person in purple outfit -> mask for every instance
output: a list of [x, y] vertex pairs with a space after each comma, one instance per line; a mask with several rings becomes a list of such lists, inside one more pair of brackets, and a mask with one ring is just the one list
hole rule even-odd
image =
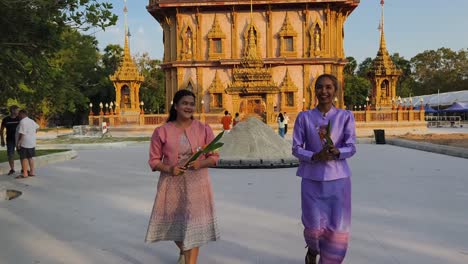
[[[294, 126], [292, 154], [300, 160], [297, 176], [302, 177], [301, 189], [302, 220], [304, 227], [304, 237], [308, 248], [305, 260], [306, 264], [316, 263], [318, 255], [320, 264], [337, 264], [342, 263], [345, 257], [348, 245], [351, 216], [351, 172], [346, 160], [355, 154], [355, 123], [353, 115], [350, 111], [338, 109], [332, 104], [338, 89], [338, 82], [335, 76], [328, 74], [323, 74], [316, 79], [315, 92], [319, 104], [314, 109], [299, 113]], [[333, 145], [327, 144], [324, 138], [329, 121], [331, 126], [330, 135]]]

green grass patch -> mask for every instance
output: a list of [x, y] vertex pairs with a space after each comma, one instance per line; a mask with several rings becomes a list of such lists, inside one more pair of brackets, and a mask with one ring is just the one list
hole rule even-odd
[[[36, 157], [50, 154], [62, 152], [69, 151], [68, 149], [42, 149], [40, 150], [36, 150]], [[8, 161], [7, 152], [6, 150], [0, 150], [0, 163]], [[17, 160], [19, 159], [19, 156], [17, 152], [15, 152], [15, 154], [14, 159]]]
[[60, 137], [58, 138], [37, 140], [38, 144], [86, 144], [105, 143], [122, 142], [126, 141], [143, 142], [148, 142], [150, 141], [150, 137], [102, 137], [104, 138], [96, 137], [84, 137], [80, 138], [74, 137]]

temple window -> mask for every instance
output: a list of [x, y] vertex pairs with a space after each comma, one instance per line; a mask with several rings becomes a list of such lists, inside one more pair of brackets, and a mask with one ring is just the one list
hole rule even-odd
[[280, 47], [280, 56], [283, 57], [297, 57], [296, 42], [297, 34], [289, 20], [288, 14], [286, 13], [285, 19], [278, 35], [279, 35]]
[[294, 93], [292, 92], [287, 92], [285, 93], [286, 101], [286, 106], [291, 107], [295, 106], [294, 105]]
[[296, 95], [298, 91], [298, 87], [293, 82], [289, 72], [289, 69], [286, 69], [285, 77], [284, 78], [282, 83], [280, 87], [281, 95], [281, 111], [287, 110], [288, 111], [294, 111], [295, 109]]
[[213, 96], [213, 107], [218, 108], [222, 108], [223, 106], [222, 93], [214, 93]]
[[285, 51], [290, 52], [294, 51], [293, 38], [294, 37], [286, 37], [284, 38], [285, 46]]
[[212, 40], [213, 45], [213, 49], [214, 53], [222, 53], [222, 43], [220, 38], [216, 38]]
[[214, 77], [214, 78], [211, 84], [208, 89], [209, 94], [211, 95], [210, 106], [210, 112], [221, 112], [225, 107], [223, 103], [224, 103], [223, 97], [225, 94], [225, 89], [224, 85], [219, 76], [219, 74], [217, 70]]
[[208, 55], [209, 59], [220, 59], [225, 57], [224, 51], [225, 51], [224, 44], [226, 36], [224, 32], [223, 32], [219, 23], [216, 15], [215, 15], [212, 27], [208, 33], [207, 37], [208, 39], [208, 47], [209, 53]]

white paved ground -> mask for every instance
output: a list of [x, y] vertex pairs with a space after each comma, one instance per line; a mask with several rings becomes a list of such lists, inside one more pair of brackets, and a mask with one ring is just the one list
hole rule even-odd
[[[77, 263], [116, 264], [120, 263], [147, 264], [176, 264], [177, 248], [169, 242], [144, 245], [143, 241], [154, 197], [157, 178], [155, 174], [150, 173], [146, 164], [148, 146], [138, 145], [123, 149], [79, 151], [79, 158], [37, 170], [37, 178], [21, 181], [16, 187], [25, 192], [19, 199], [0, 203], [0, 264], [36, 264]], [[353, 215], [352, 238], [345, 263], [350, 264], [457, 264], [468, 263], [468, 160], [386, 145], [365, 145], [358, 145], [358, 153], [351, 161], [353, 172]], [[303, 263], [304, 247], [300, 220], [299, 179], [294, 176], [296, 169], [254, 170], [233, 170], [211, 169], [222, 240], [202, 247], [199, 264], [269, 263], [274, 264]], [[12, 184], [12, 179], [2, 175], [0, 182]]]

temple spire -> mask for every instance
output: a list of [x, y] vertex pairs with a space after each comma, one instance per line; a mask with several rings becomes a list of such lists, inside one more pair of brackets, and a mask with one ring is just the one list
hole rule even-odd
[[380, 34], [381, 32], [380, 44], [379, 48], [380, 52], [384, 53], [387, 49], [386, 48], [386, 44], [384, 32], [384, 0], [381, 0], [380, 5], [381, 3], [381, 21], [379, 26]]
[[251, 23], [253, 23], [253, 0], [251, 0], [250, 3], [250, 13]]
[[124, 49], [124, 57], [130, 58], [131, 59], [129, 44], [129, 38], [130, 34], [128, 28], [128, 24], [127, 15], [128, 11], [127, 6], [126, 4], [127, 0], [124, 0], [124, 10], [123, 8], [124, 16], [124, 32], [125, 36]]

